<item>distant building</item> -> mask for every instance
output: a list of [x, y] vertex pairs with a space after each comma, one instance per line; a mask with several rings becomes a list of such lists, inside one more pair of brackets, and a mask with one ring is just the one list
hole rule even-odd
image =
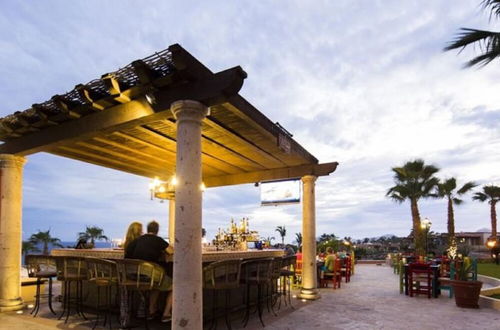
[[[491, 231], [479, 231], [475, 232], [462, 232], [454, 233], [458, 243], [462, 243], [470, 246], [473, 251], [487, 251], [486, 244], [489, 237], [491, 237]], [[500, 234], [496, 238], [500, 240]]]

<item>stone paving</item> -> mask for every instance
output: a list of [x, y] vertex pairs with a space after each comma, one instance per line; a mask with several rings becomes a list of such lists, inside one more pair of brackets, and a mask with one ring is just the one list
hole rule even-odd
[[[366, 265], [358, 265], [350, 283], [342, 283], [341, 289], [321, 289], [321, 299], [311, 302], [294, 301], [295, 310], [288, 308], [282, 308], [277, 317], [266, 311], [264, 319], [266, 325], [265, 329], [273, 330], [312, 329], [402, 329], [406, 330], [417, 329], [500, 329], [500, 312], [489, 308], [473, 309], [462, 309], [455, 306], [454, 299], [449, 299], [446, 292], [438, 299], [429, 299], [423, 296], [411, 298], [407, 296], [399, 294], [398, 283], [398, 277], [392, 273], [392, 269], [386, 266]], [[89, 329], [92, 322], [78, 323], [73, 319], [66, 325], [42, 311], [42, 317], [33, 318], [27, 313], [20, 315], [13, 313], [0, 314], [0, 329], [44, 330], [49, 329]], [[255, 314], [246, 329], [263, 329]], [[234, 315], [233, 329], [240, 329], [239, 315]], [[169, 325], [157, 324], [152, 324], [151, 329], [169, 329]], [[220, 320], [218, 329], [225, 329], [224, 320]]]

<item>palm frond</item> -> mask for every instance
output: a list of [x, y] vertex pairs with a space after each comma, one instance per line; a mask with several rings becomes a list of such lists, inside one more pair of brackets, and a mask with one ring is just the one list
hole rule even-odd
[[466, 28], [461, 28], [461, 32], [457, 34], [455, 39], [449, 45], [444, 48], [444, 51], [447, 51], [456, 49], [460, 49], [460, 52], [466, 47], [470, 45], [477, 45], [482, 53], [466, 63], [465, 67], [471, 67], [475, 65], [485, 66], [486, 65], [496, 58], [500, 57], [500, 33], [496, 32]]
[[490, 19], [491, 21], [491, 17], [494, 15], [500, 18], [500, 0], [483, 0], [482, 3], [483, 7], [487, 10], [489, 6], [490, 12]]
[[488, 198], [489, 197], [485, 194], [481, 192], [476, 192], [473, 196], [472, 198], [473, 200], [477, 200], [483, 202], [487, 200]]
[[477, 186], [477, 184], [476, 183], [471, 181], [464, 184], [457, 192], [458, 195], [462, 195], [466, 193]]
[[463, 204], [463, 200], [462, 200], [458, 198], [453, 198], [453, 200], [452, 198], [453, 204], [458, 205], [459, 205]]

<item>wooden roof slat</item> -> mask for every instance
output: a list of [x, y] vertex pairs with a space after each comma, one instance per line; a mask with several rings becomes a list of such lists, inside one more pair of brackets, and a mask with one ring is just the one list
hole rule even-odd
[[[206, 136], [204, 136], [202, 131], [202, 152], [213, 156], [219, 159], [226, 159], [231, 160], [232, 164], [247, 171], [252, 171], [265, 168], [266, 167], [253, 159], [239, 153], [218, 142], [213, 140]], [[174, 128], [176, 128], [176, 124], [169, 120], [165, 120], [161, 122]], [[164, 136], [157, 133], [151, 132], [158, 136], [162, 137]]]
[[100, 137], [94, 137], [93, 140], [112, 146], [116, 147], [123, 150], [136, 154], [141, 157], [149, 158], [153, 160], [163, 162], [161, 161], [167, 162], [173, 164], [175, 164], [175, 160], [170, 162], [170, 158], [167, 157], [167, 159], [159, 157], [154, 154], [144, 152], [136, 148], [132, 148], [128, 146], [121, 143], [116, 142], [108, 138]]
[[239, 143], [244, 147], [249, 149], [249, 150], [253, 155], [257, 155], [261, 158], [269, 162], [266, 166], [273, 167], [280, 167], [288, 165], [279, 159], [278, 159], [271, 154], [257, 146], [252, 142], [247, 140], [236, 132], [226, 127], [225, 127], [214, 118], [207, 117], [203, 122], [204, 123], [218, 131], [230, 137], [235, 143]]

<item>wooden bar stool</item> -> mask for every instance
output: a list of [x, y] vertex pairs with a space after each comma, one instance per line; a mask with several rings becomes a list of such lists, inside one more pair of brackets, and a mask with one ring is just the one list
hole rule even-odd
[[231, 260], [226, 260], [214, 262], [203, 268], [203, 289], [212, 291], [212, 295], [213, 299], [212, 304], [212, 324], [209, 329], [217, 329], [217, 318], [218, 292], [223, 290], [225, 295], [224, 312], [225, 321], [228, 329], [231, 329], [231, 325], [229, 317], [230, 313], [230, 296], [231, 290], [239, 288], [240, 284], [241, 264], [243, 259], [235, 259]]
[[[119, 286], [125, 289], [130, 295], [134, 292], [138, 292], [144, 300], [146, 314], [144, 319], [146, 329], [149, 329], [147, 313], [149, 309], [149, 298], [151, 290], [159, 289], [162, 283], [165, 273], [163, 267], [155, 263], [136, 259], [123, 259], [121, 260], [116, 260], [117, 273]], [[128, 311], [130, 314], [131, 306], [128, 306]], [[132, 301], [131, 297], [129, 296], [128, 302]]]
[[282, 267], [280, 273], [281, 279], [280, 283], [282, 287], [278, 309], [279, 310], [281, 306], [281, 299], [284, 295], [284, 300], [285, 306], [289, 304], [292, 309], [294, 308], [291, 301], [291, 283], [296, 275], [296, 265], [297, 257], [294, 255], [291, 256], [283, 257], [282, 262]]
[[261, 259], [249, 260], [242, 263], [243, 270], [242, 273], [241, 283], [246, 286], [245, 299], [245, 303], [246, 307], [245, 314], [243, 319], [244, 327], [247, 326], [250, 315], [251, 300], [250, 294], [252, 285], [257, 287], [257, 291], [256, 312], [258, 312], [259, 318], [262, 325], [265, 326], [262, 317], [263, 312], [262, 303], [263, 298], [262, 295], [263, 287], [269, 282], [273, 258], [263, 258]]
[[[117, 287], [118, 281], [116, 263], [112, 261], [103, 259], [87, 257], [85, 258], [88, 271], [88, 281], [95, 283], [97, 288], [96, 311], [96, 318], [93, 329], [98, 325], [100, 312], [102, 309], [104, 313], [103, 327], [107, 325], [109, 316], [109, 329], [111, 329], [111, 323], [112, 293], [112, 288]], [[100, 297], [101, 289], [104, 289], [104, 302], [102, 305]]]
[[[57, 271], [57, 279], [63, 282], [63, 310], [59, 318], [60, 320], [66, 313], [65, 323], [67, 323], [70, 314], [72, 302], [73, 304], [74, 302], [76, 313], [84, 319], [87, 320], [87, 319], [82, 310], [83, 300], [83, 281], [87, 281], [87, 271], [85, 258], [77, 257], [67, 257], [57, 256], [59, 257], [54, 257], [56, 261]], [[72, 297], [71, 287], [73, 283], [76, 285], [75, 289], [76, 291], [74, 296]]]
[[[44, 255], [26, 255], [25, 260], [26, 267], [28, 271], [28, 277], [37, 279], [37, 283], [34, 307], [31, 312], [35, 318], [39, 312], [40, 306], [40, 298], [47, 298], [50, 311], [55, 315], [56, 314], [52, 306], [52, 296], [53, 278], [57, 276], [56, 263], [54, 258], [50, 256]], [[41, 293], [40, 289], [41, 285], [46, 278], [49, 284], [48, 294]]]

